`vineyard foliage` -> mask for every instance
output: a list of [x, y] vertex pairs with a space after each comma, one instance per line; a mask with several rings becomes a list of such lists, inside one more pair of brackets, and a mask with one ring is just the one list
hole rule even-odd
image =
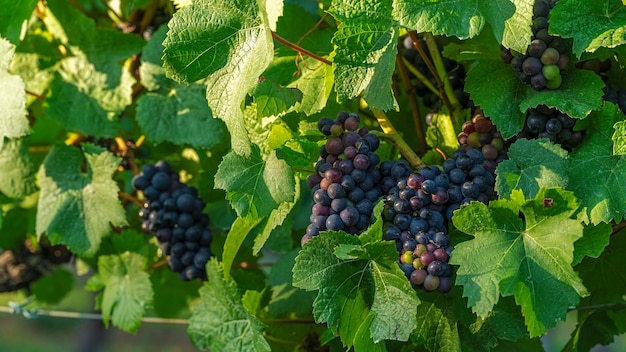
[[[188, 337], [197, 348], [215, 351], [411, 351], [533, 351], [541, 349], [541, 338], [571, 311], [578, 321], [565, 350], [584, 351], [626, 332], [626, 229], [626, 73], [626, 4], [618, 0], [301, 0], [46, 0], [0, 0], [0, 252], [26, 247], [42, 252], [50, 245], [61, 245], [73, 254], [69, 262], [41, 273], [25, 290], [43, 307], [59, 302], [73, 289], [93, 291], [104, 323], [134, 334], [145, 316], [188, 319]], [[398, 244], [388, 236], [386, 192], [376, 199], [369, 225], [357, 235], [349, 227], [309, 233], [317, 215], [309, 176], [324, 173], [318, 161], [329, 155], [327, 140], [337, 137], [336, 131], [325, 133], [318, 123], [324, 116], [335, 120], [340, 112], [358, 113], [360, 125], [380, 143], [375, 161], [407, 160], [414, 172], [430, 164], [448, 172], [445, 163], [465, 141], [477, 143], [465, 128], [480, 115], [490, 120], [498, 132], [489, 134], [503, 152], [492, 158], [496, 200], [463, 202], [445, 223], [451, 246], [429, 243], [433, 247], [445, 247], [451, 268], [452, 288], [429, 291], [413, 280]], [[136, 175], [161, 159], [203, 200], [201, 212], [210, 217], [211, 253], [201, 280], [190, 280], [172, 271], [168, 234], [153, 236], [146, 228], [151, 220], [147, 189], [137, 191]], [[541, 70], [543, 89], [511, 67], [535, 44], [541, 25], [563, 57], [561, 71]], [[526, 139], [537, 111], [559, 118], [557, 134], [567, 122], [574, 126], [559, 135], [581, 137], [576, 143], [560, 145], [548, 134]], [[549, 8], [548, 25], [537, 18], [539, 2]], [[429, 76], [418, 72], [418, 60]], [[546, 78], [558, 73], [558, 84]], [[415, 92], [426, 89], [434, 98]]]

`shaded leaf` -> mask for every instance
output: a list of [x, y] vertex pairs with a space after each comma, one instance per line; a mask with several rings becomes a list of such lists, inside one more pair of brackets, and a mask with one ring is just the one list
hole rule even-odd
[[200, 288], [200, 303], [194, 308], [192, 316], [189, 321], [188, 332], [193, 344], [198, 348], [216, 351], [270, 351], [270, 348], [262, 333], [264, 326], [258, 319], [244, 308], [236, 285], [233, 280], [225, 281], [220, 264], [216, 259], [211, 259], [207, 264], [207, 271], [208, 281]]
[[[126, 225], [126, 213], [118, 197], [118, 187], [112, 177], [119, 163], [118, 159], [109, 152], [97, 147], [84, 145], [84, 155], [74, 147], [57, 144], [47, 155], [38, 173], [38, 178], [41, 189], [37, 211], [37, 234], [46, 233], [52, 242], [65, 244], [74, 253], [86, 256], [92, 255], [98, 250], [102, 237], [109, 235], [111, 231], [111, 225], [118, 226]], [[85, 160], [87, 168], [86, 172], [81, 171], [81, 165]]]

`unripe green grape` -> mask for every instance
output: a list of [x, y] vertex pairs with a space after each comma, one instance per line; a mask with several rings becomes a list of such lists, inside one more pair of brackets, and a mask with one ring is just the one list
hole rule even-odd
[[555, 80], [558, 75], [560, 78], [560, 71], [557, 65], [546, 65], [542, 67], [542, 72], [546, 80], [550, 81]]
[[557, 89], [561, 86], [562, 80], [562, 78], [560, 74], [553, 80], [548, 80], [546, 83], [546, 88], [551, 89]]
[[413, 264], [413, 259], [412, 252], [408, 251], [406, 252], [404, 252], [401, 257], [401, 262], [407, 264]]
[[439, 285], [439, 277], [437, 276], [432, 275], [428, 274], [424, 279], [423, 284], [425, 289], [429, 291], [433, 291], [437, 289]]

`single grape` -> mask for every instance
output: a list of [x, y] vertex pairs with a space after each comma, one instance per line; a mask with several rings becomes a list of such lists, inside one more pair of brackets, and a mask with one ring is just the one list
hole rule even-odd
[[424, 280], [423, 284], [425, 289], [429, 291], [433, 291], [437, 289], [439, 286], [440, 278], [437, 276], [432, 275], [428, 274], [424, 279]]

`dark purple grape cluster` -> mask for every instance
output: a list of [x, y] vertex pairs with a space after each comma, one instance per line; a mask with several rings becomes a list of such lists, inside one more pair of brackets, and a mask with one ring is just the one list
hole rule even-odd
[[[464, 89], [465, 71], [464, 67], [455, 61], [444, 57], [442, 60], [455, 96], [461, 105], [466, 108], [470, 105], [469, 94], [465, 93]], [[424, 60], [415, 47], [409, 36], [404, 42], [404, 49], [402, 52], [403, 57], [412, 64], [413, 67], [427, 78], [434, 87], [438, 86], [437, 82], [433, 74], [428, 68]], [[414, 87], [415, 93], [423, 99], [424, 105], [431, 109], [431, 111], [439, 111], [442, 104], [438, 95], [433, 92], [429, 89], [419, 80], [412, 74], [408, 74]], [[420, 37], [420, 44], [422, 48], [426, 48], [424, 41]], [[429, 60], [432, 59], [428, 55]]]
[[168, 263], [171, 270], [178, 273], [183, 280], [206, 279], [205, 265], [212, 255], [210, 248], [212, 234], [209, 225], [209, 216], [202, 212], [205, 206], [204, 201], [198, 197], [198, 192], [196, 188], [180, 183], [178, 173], [173, 170], [167, 162], [161, 160], [153, 164], [146, 164], [140, 173], [133, 178], [132, 183], [134, 188], [143, 192], [145, 203], [139, 214], [142, 221], [142, 231], [156, 236], [164, 254], [168, 256]]
[[381, 192], [378, 185], [381, 180], [381, 174], [377, 166], [381, 159], [376, 153], [380, 143], [379, 138], [364, 127], [359, 129], [360, 119], [358, 115], [353, 113], [340, 112], [334, 120], [326, 117], [319, 120], [318, 128], [324, 135], [328, 136], [325, 145], [320, 148], [320, 156], [315, 165], [315, 172], [306, 181], [312, 192], [314, 203], [312, 207], [311, 223], [302, 239], [302, 245], [322, 231], [333, 230], [342, 230], [351, 234], [358, 234], [370, 225], [374, 203], [380, 198]]
[[626, 114], [626, 89], [615, 89], [607, 84], [603, 89], [604, 93], [603, 100], [618, 105], [622, 113]]
[[462, 126], [462, 130], [457, 137], [461, 148], [466, 149], [473, 147], [481, 148], [485, 159], [483, 167], [493, 174], [498, 163], [507, 158], [508, 143], [504, 141], [502, 136], [490, 119], [486, 118], [482, 110], [478, 109], [470, 121], [466, 121]]
[[462, 206], [468, 204], [472, 201], [479, 201], [486, 204], [492, 200], [496, 200], [497, 196], [494, 190], [495, 184], [495, 176], [494, 171], [491, 171], [491, 160], [486, 160], [483, 149], [471, 146], [466, 148], [461, 148], [454, 152], [451, 158], [444, 161], [443, 168], [445, 174], [449, 182], [447, 189], [448, 193], [448, 201], [446, 205], [445, 214], [446, 219], [451, 220], [453, 212]]
[[556, 89], [561, 86], [562, 80], [560, 71], [566, 68], [569, 64], [568, 45], [563, 38], [548, 34], [548, 17], [551, 9], [556, 1], [536, 0], [533, 9], [533, 22], [532, 27], [533, 35], [529, 46], [524, 54], [514, 54], [508, 49], [501, 47], [502, 58], [505, 62], [510, 63], [512, 67], [519, 75], [521, 81], [532, 86], [535, 90], [552, 89]]
[[551, 141], [560, 145], [565, 149], [570, 151], [582, 142], [583, 135], [583, 131], [574, 131], [573, 129], [576, 123], [575, 119], [566, 114], [561, 112], [554, 108], [550, 108], [545, 105], [540, 105], [536, 108], [532, 108], [527, 111], [526, 121], [523, 131], [515, 137], [520, 138], [532, 139], [541, 138], [547, 138]]
[[449, 199], [448, 195], [449, 179], [435, 166], [421, 168], [418, 172], [398, 178], [395, 186], [390, 188], [385, 199], [385, 205], [383, 209], [383, 239], [388, 240], [395, 240], [397, 249], [399, 253], [399, 266], [415, 288], [423, 288], [429, 291], [437, 290], [443, 293], [448, 292], [452, 286], [451, 275], [453, 270], [448, 263], [449, 256], [453, 248], [450, 244], [450, 238], [447, 232], [446, 221], [443, 214]]

